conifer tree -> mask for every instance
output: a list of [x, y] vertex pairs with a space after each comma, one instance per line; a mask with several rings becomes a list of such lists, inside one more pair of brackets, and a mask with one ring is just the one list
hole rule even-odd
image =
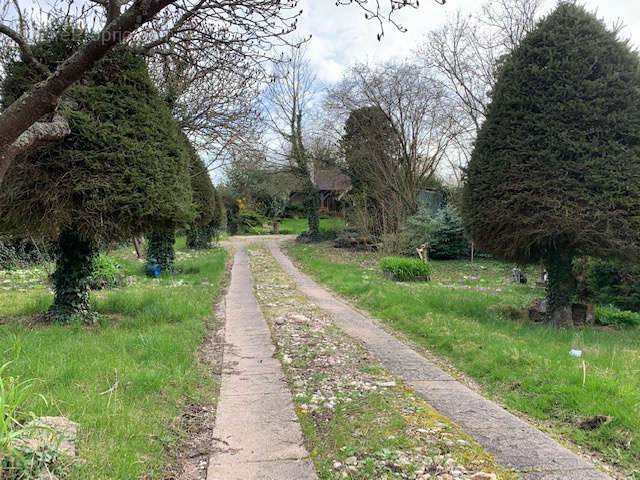
[[575, 256], [584, 254], [602, 257], [631, 257], [639, 251], [640, 213], [640, 64], [637, 53], [591, 13], [572, 2], [563, 2], [535, 28], [505, 60], [499, 70], [485, 122], [480, 129], [468, 168], [463, 197], [463, 214], [468, 232], [480, 248], [501, 258], [522, 263], [543, 261], [549, 273], [548, 297], [551, 321], [561, 324], [571, 324], [571, 303], [575, 288], [571, 262]]
[[187, 231], [186, 242], [188, 248], [197, 249], [205, 249], [210, 247], [214, 232], [210, 225], [215, 213], [215, 191], [207, 168], [185, 135], [184, 139], [187, 150], [188, 149], [191, 162], [190, 169], [190, 176], [194, 202], [197, 216]]
[[[0, 194], [0, 230], [54, 239], [58, 242], [56, 271], [53, 277], [55, 297], [51, 311], [52, 317], [62, 319], [89, 313], [88, 278], [92, 273], [94, 255], [101, 243], [123, 240], [157, 229], [171, 230], [188, 224], [195, 217], [189, 175], [189, 158], [181, 143], [177, 126], [167, 106], [152, 83], [143, 57], [122, 46], [111, 52], [82, 81], [67, 91], [66, 101], [71, 107], [65, 112], [72, 132], [61, 141], [47, 143], [15, 159], [8, 172]], [[69, 42], [82, 41], [87, 35], [65, 24], [49, 31], [32, 50], [41, 62], [54, 65], [65, 57]], [[2, 86], [3, 105], [7, 105], [38, 78], [32, 67], [21, 62], [14, 62], [6, 66], [7, 75]]]

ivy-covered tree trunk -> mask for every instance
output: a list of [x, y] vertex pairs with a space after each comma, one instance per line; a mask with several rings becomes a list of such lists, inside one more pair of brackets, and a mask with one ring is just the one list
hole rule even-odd
[[197, 250], [210, 249], [213, 236], [213, 230], [209, 224], [205, 225], [192, 225], [187, 231], [186, 240], [186, 244], [188, 248]]
[[67, 320], [77, 315], [85, 317], [89, 314], [89, 283], [94, 267], [94, 260], [99, 251], [94, 242], [82, 238], [73, 230], [69, 229], [62, 232], [58, 239], [56, 251], [56, 269], [53, 275], [53, 282], [55, 295], [53, 304], [50, 309], [51, 316], [56, 320]]
[[561, 250], [550, 253], [547, 257], [547, 270], [548, 274], [547, 297], [549, 305], [549, 317], [551, 322], [560, 326], [572, 326], [572, 302], [576, 287], [576, 282], [572, 269], [573, 253], [569, 250]]
[[169, 232], [153, 232], [148, 235], [147, 256], [147, 261], [150, 262], [154, 261], [161, 266], [162, 270], [171, 271], [174, 269], [175, 252], [174, 246], [175, 242], [175, 233], [171, 231]]
[[309, 232], [312, 237], [317, 237], [319, 234], [319, 218], [318, 209], [319, 197], [317, 188], [313, 184], [310, 179], [305, 186], [304, 193], [303, 206], [307, 220], [308, 220]]

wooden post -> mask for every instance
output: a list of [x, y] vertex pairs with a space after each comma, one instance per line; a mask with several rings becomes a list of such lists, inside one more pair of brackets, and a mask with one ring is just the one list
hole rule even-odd
[[138, 259], [142, 258], [140, 251], [140, 247], [138, 241], [138, 239], [134, 236], [132, 240], [133, 240], [133, 243], [137, 256]]
[[473, 265], [474, 261], [474, 242], [471, 242], [471, 262]]

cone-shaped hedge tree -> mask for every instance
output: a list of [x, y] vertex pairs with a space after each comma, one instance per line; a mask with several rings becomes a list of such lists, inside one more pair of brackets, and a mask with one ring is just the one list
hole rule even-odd
[[637, 54], [593, 15], [573, 3], [562, 3], [540, 23], [506, 59], [499, 72], [485, 122], [479, 132], [468, 168], [463, 198], [463, 213], [467, 230], [480, 248], [501, 258], [518, 262], [545, 262], [549, 275], [548, 298], [551, 310], [550, 319], [558, 323], [571, 323], [570, 306], [575, 287], [571, 260], [580, 253], [603, 257], [635, 255], [638, 251], [640, 227], [640, 64]]
[[[88, 312], [88, 281], [97, 247], [101, 242], [121, 240], [156, 229], [172, 230], [190, 223], [195, 216], [189, 174], [189, 157], [182, 144], [178, 128], [166, 104], [153, 85], [142, 57], [122, 47], [110, 53], [81, 82], [70, 89], [66, 97], [71, 106], [66, 113], [72, 132], [64, 140], [45, 144], [14, 161], [0, 190], [0, 230], [58, 239], [57, 267], [54, 276], [55, 299], [51, 311], [54, 317], [64, 318]], [[44, 63], [53, 63], [63, 57], [65, 42], [77, 37], [77, 30], [63, 28], [52, 33], [32, 49]], [[37, 78], [27, 65], [17, 62], [7, 66], [7, 77], [3, 85], [3, 99], [9, 99], [24, 90]]]
[[210, 225], [215, 213], [215, 191], [208, 170], [206, 166], [191, 144], [185, 136], [185, 140], [189, 153], [191, 162], [190, 171], [191, 184], [193, 192], [193, 197], [197, 215], [195, 220], [187, 231], [187, 235], [186, 242], [188, 247], [194, 249], [205, 249], [210, 247], [213, 235], [213, 231]]

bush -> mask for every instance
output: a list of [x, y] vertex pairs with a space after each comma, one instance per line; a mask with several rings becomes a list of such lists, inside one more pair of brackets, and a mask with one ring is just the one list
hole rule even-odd
[[605, 260], [587, 257], [574, 260], [573, 268], [578, 280], [577, 294], [581, 300], [602, 305], [612, 305], [621, 309], [640, 312], [640, 265], [616, 260]]
[[304, 209], [302, 205], [296, 205], [288, 204], [285, 208], [282, 216], [286, 218], [299, 218], [304, 216]]
[[595, 311], [596, 321], [600, 325], [620, 327], [635, 326], [640, 325], [640, 313], [621, 310], [611, 305], [606, 306], [597, 306]]
[[422, 206], [417, 214], [407, 219], [405, 226], [405, 231], [409, 245], [412, 250], [427, 242], [429, 257], [435, 259], [453, 259], [467, 257], [470, 253], [470, 244], [465, 235], [463, 222], [456, 209], [452, 206], [447, 205], [434, 213], [428, 206]]
[[336, 231], [319, 231], [316, 235], [308, 231], [300, 233], [296, 239], [296, 242], [301, 243], [307, 244], [328, 241], [336, 239], [338, 235]]
[[383, 272], [390, 275], [396, 280], [401, 281], [424, 280], [429, 280], [431, 272], [431, 268], [430, 264], [421, 260], [416, 258], [398, 257], [385, 257], [380, 260], [380, 266]]
[[268, 223], [268, 219], [263, 215], [259, 212], [254, 210], [244, 209], [239, 212], [238, 217], [239, 223], [242, 229], [249, 229], [253, 227], [261, 227], [263, 224]]
[[94, 261], [94, 270], [89, 281], [91, 289], [100, 290], [98, 289], [113, 288], [122, 284], [124, 277], [122, 266], [113, 259], [101, 253]]
[[48, 254], [44, 245], [39, 245], [30, 239], [26, 239], [9, 236], [0, 236], [0, 269], [9, 269], [25, 267], [45, 262], [49, 260]]

